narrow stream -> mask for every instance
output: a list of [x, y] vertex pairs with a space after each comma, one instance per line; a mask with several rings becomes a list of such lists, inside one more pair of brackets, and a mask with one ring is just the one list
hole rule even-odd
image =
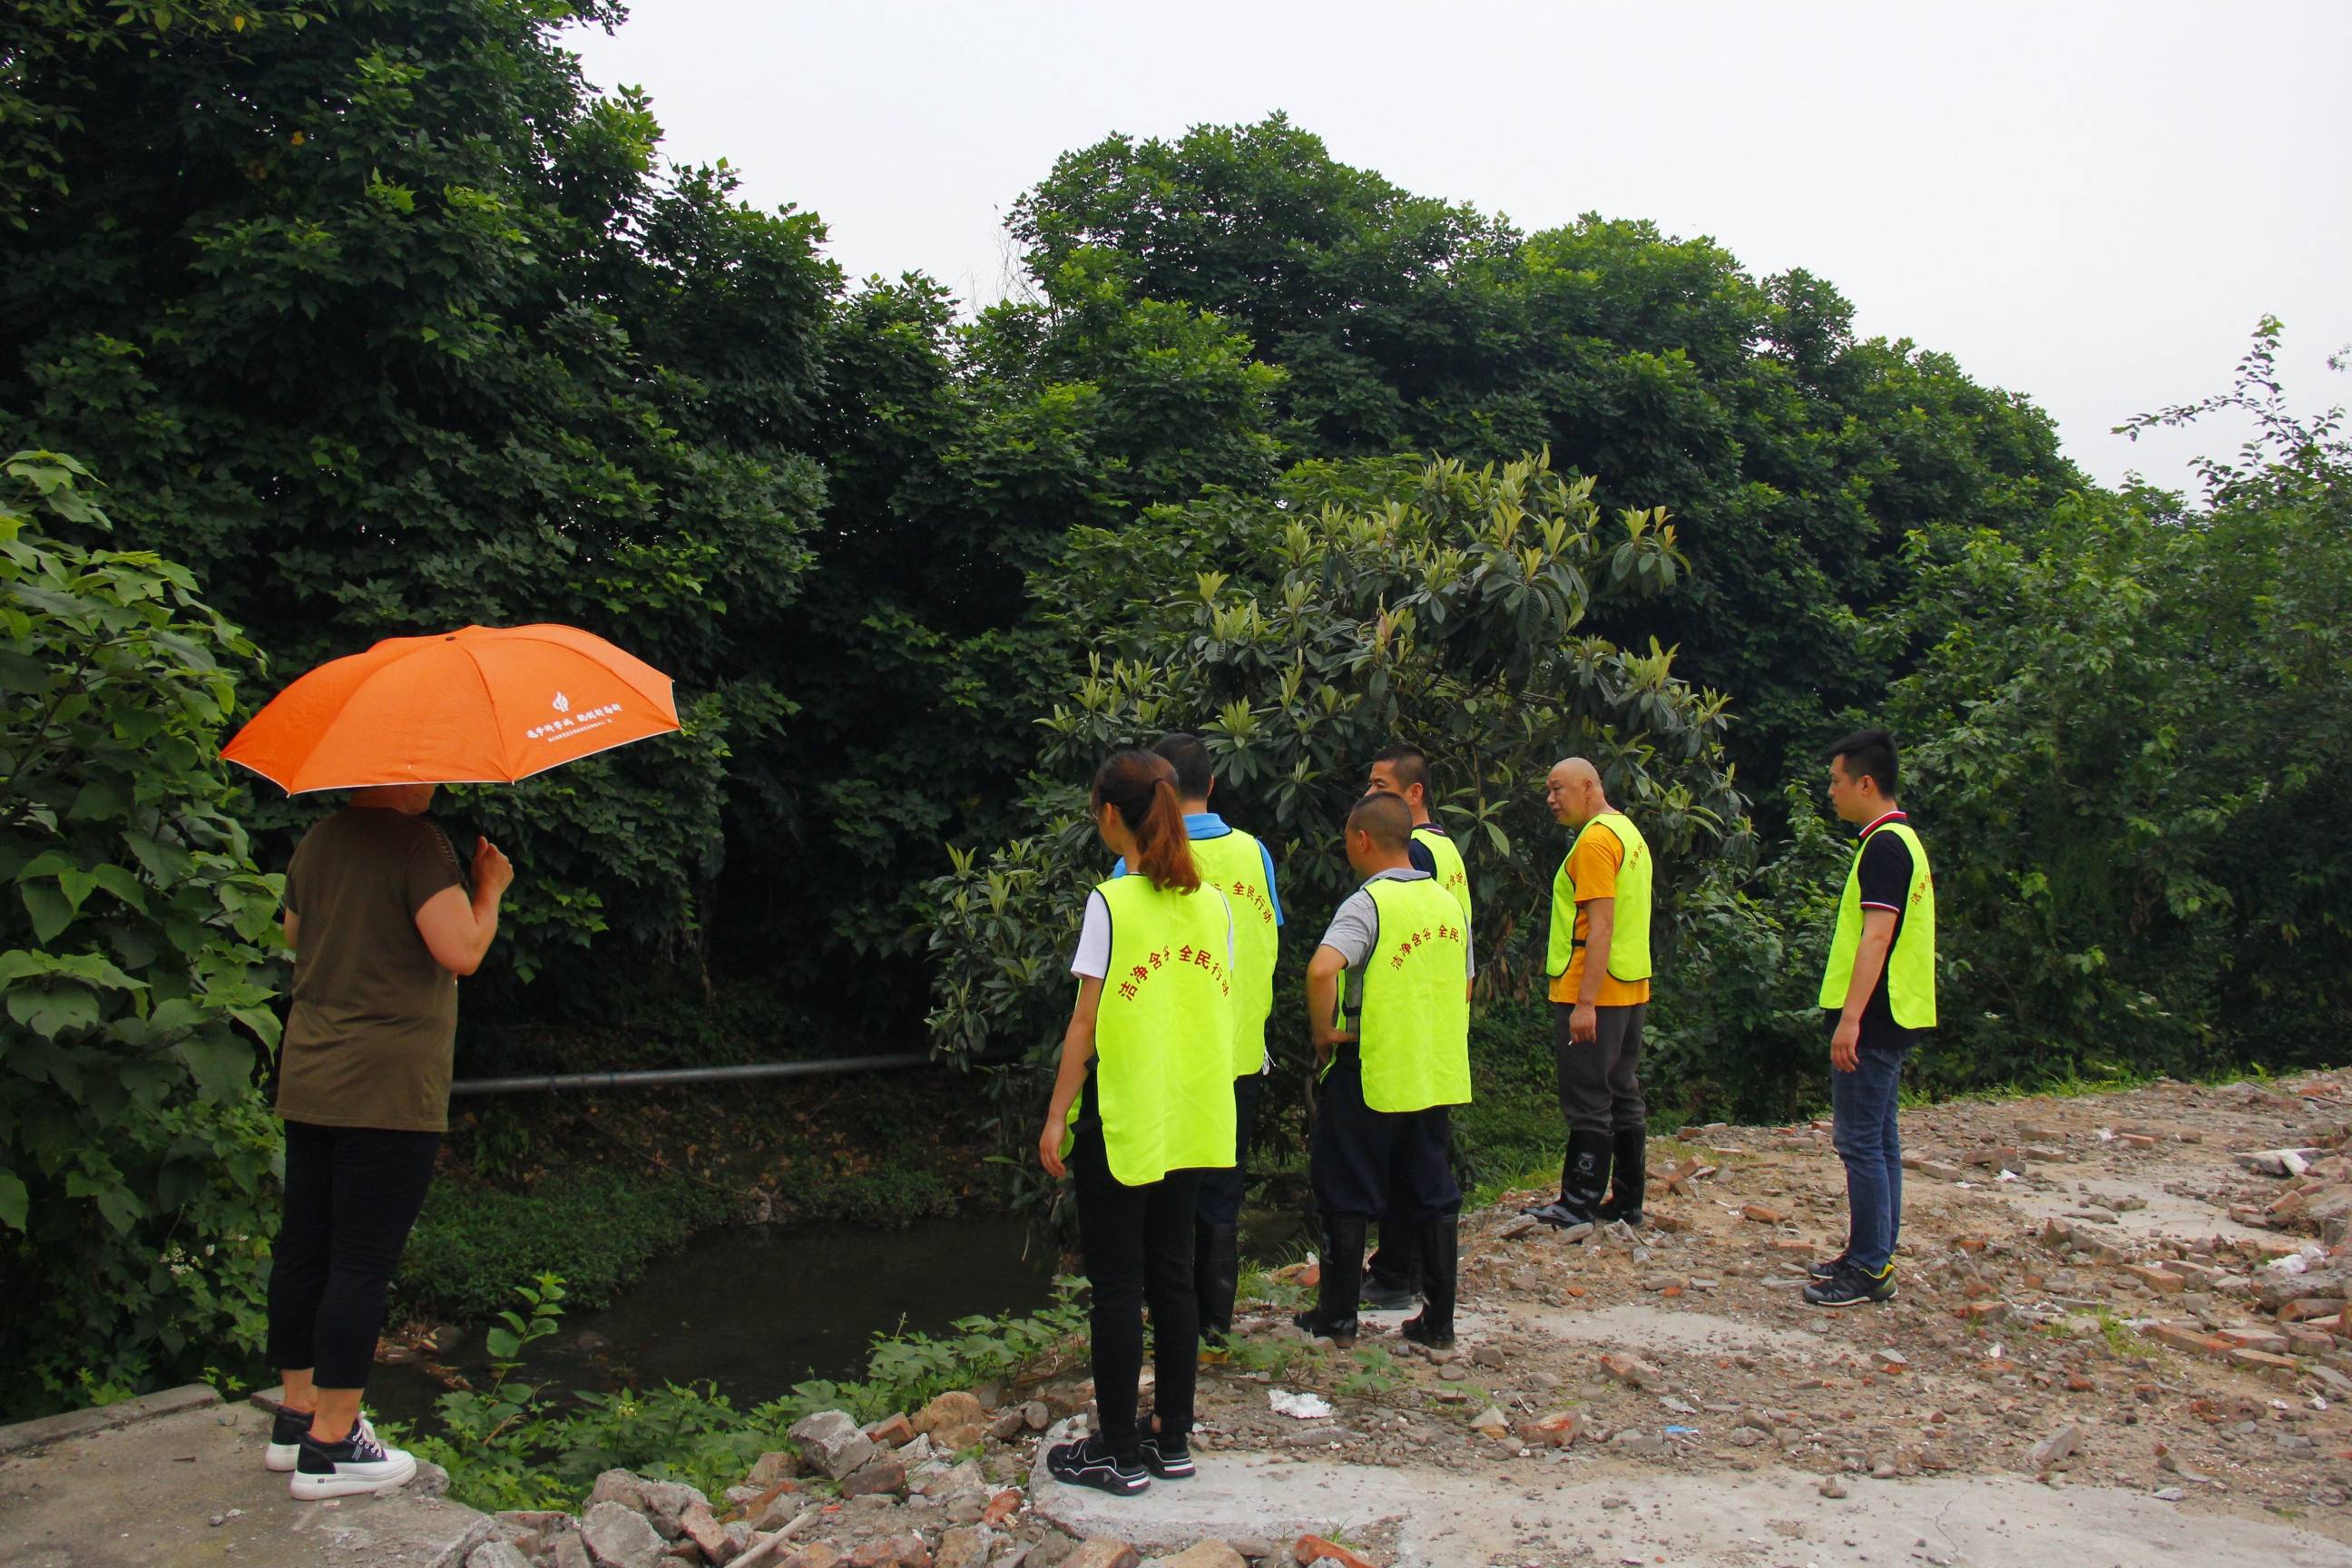
[[[740, 1227], [709, 1230], [656, 1264], [604, 1310], [568, 1312], [558, 1333], [530, 1347], [515, 1376], [557, 1397], [572, 1392], [709, 1383], [743, 1410], [772, 1399], [812, 1377], [841, 1381], [863, 1378], [874, 1334], [898, 1329], [940, 1336], [966, 1316], [1032, 1313], [1051, 1301], [1055, 1258], [1032, 1240], [1022, 1217], [982, 1214], [919, 1223], [898, 1229]], [[370, 1374], [369, 1408], [395, 1422], [429, 1422], [445, 1384], [422, 1364], [380, 1363]], [[1276, 1258], [1306, 1239], [1295, 1213], [1256, 1210], [1244, 1217], [1244, 1249], [1252, 1258]], [[481, 1388], [489, 1379], [484, 1325], [475, 1324], [437, 1358]]]
[[[872, 1335], [898, 1327], [939, 1336], [968, 1315], [1033, 1312], [1052, 1300], [1053, 1259], [1029, 1245], [1024, 1220], [1004, 1215], [982, 1215], [923, 1222], [899, 1229], [743, 1227], [709, 1230], [659, 1261], [606, 1310], [566, 1314], [560, 1332], [530, 1347], [517, 1377], [558, 1393], [711, 1381], [741, 1409], [762, 1403], [813, 1377], [840, 1380], [863, 1377]], [[371, 1375], [369, 1405], [395, 1421], [427, 1417], [444, 1386], [421, 1365], [381, 1363]], [[483, 1326], [474, 1325], [439, 1359], [481, 1386], [488, 1380]]]

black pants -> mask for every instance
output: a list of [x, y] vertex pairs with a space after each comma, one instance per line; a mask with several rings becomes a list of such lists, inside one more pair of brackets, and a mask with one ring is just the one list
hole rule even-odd
[[1254, 1142], [1255, 1121], [1265, 1086], [1265, 1075], [1255, 1073], [1234, 1079], [1237, 1142], [1235, 1164], [1229, 1168], [1213, 1168], [1202, 1172], [1199, 1176], [1196, 1215], [1202, 1224], [1216, 1226], [1237, 1226], [1244, 1202], [1247, 1163]]
[[1646, 1109], [1637, 1075], [1647, 1004], [1596, 1007], [1596, 1037], [1590, 1043], [1575, 1042], [1570, 1034], [1571, 1005], [1555, 1002], [1555, 1046], [1559, 1103], [1569, 1131], [1608, 1134], [1645, 1127]]
[[1450, 1109], [1443, 1106], [1410, 1112], [1384, 1112], [1371, 1110], [1363, 1100], [1360, 1056], [1354, 1044], [1342, 1044], [1318, 1085], [1315, 1123], [1310, 1146], [1310, 1182], [1318, 1208], [1324, 1215], [1375, 1219], [1386, 1215], [1400, 1226], [1417, 1226], [1459, 1210], [1462, 1195], [1450, 1163]]
[[268, 1364], [279, 1371], [310, 1370], [316, 1386], [336, 1390], [363, 1388], [382, 1328], [387, 1287], [429, 1185], [441, 1135], [435, 1132], [330, 1127], [289, 1121], [287, 1125], [283, 1222], [275, 1246], [268, 1290]]
[[1172, 1171], [1157, 1183], [1129, 1187], [1111, 1175], [1098, 1119], [1083, 1114], [1068, 1164], [1074, 1180], [1084, 1266], [1091, 1288], [1090, 1352], [1103, 1441], [1124, 1460], [1139, 1458], [1138, 1394], [1143, 1354], [1143, 1311], [1148, 1301], [1154, 1330], [1155, 1411], [1162, 1434], [1189, 1435], [1192, 1426], [1199, 1333], [1198, 1306], [1193, 1285], [1193, 1226], [1201, 1171]]

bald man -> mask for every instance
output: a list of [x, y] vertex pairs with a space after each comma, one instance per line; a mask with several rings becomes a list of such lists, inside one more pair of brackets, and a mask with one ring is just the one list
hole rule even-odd
[[1609, 803], [1599, 770], [1587, 759], [1570, 756], [1555, 764], [1547, 778], [1546, 803], [1556, 821], [1575, 831], [1572, 844], [1555, 879], [1546, 964], [1555, 1016], [1555, 1048], [1559, 1098], [1568, 1133], [1559, 1199], [1528, 1212], [1560, 1227], [1620, 1221], [1637, 1226], [1644, 1220], [1646, 1108], [1636, 1074], [1652, 977], [1650, 942], [1654, 860], [1645, 840], [1631, 821]]

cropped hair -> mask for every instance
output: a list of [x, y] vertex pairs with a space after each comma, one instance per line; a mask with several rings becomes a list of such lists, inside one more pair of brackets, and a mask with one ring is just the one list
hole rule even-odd
[[1115, 809], [1136, 841], [1137, 852], [1129, 870], [1147, 878], [1157, 889], [1195, 892], [1202, 881], [1190, 849], [1173, 767], [1165, 758], [1140, 749], [1129, 749], [1113, 753], [1100, 766], [1093, 783], [1092, 801], [1097, 814], [1106, 805]]
[[1213, 784], [1213, 762], [1207, 747], [1194, 735], [1185, 732], [1172, 732], [1163, 736], [1150, 749], [1172, 765], [1179, 795], [1185, 800], [1202, 800], [1207, 798]]
[[1367, 832], [1374, 845], [1387, 850], [1402, 851], [1409, 846], [1412, 823], [1409, 809], [1399, 796], [1376, 793], [1360, 797], [1350, 809], [1347, 821], [1348, 832]]
[[1864, 729], [1849, 735], [1832, 747], [1827, 755], [1832, 759], [1843, 758], [1848, 777], [1858, 779], [1866, 775], [1875, 781], [1879, 793], [1891, 799], [1897, 795], [1898, 763], [1895, 743], [1890, 733], [1883, 729]]
[[1406, 791], [1417, 784], [1423, 788], [1424, 803], [1432, 802], [1433, 795], [1430, 765], [1424, 752], [1416, 746], [1400, 743], [1384, 748], [1375, 755], [1372, 762], [1388, 765], [1394, 773], [1401, 787]]

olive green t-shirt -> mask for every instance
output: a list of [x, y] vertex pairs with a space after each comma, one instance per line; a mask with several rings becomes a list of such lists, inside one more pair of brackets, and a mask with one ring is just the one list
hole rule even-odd
[[276, 1112], [287, 1121], [333, 1126], [446, 1132], [457, 1013], [457, 977], [435, 960], [414, 922], [416, 911], [438, 892], [464, 883], [454, 847], [436, 824], [392, 810], [346, 807], [313, 825], [296, 849], [287, 876], [286, 908], [298, 918], [292, 1005], [284, 1034]]

